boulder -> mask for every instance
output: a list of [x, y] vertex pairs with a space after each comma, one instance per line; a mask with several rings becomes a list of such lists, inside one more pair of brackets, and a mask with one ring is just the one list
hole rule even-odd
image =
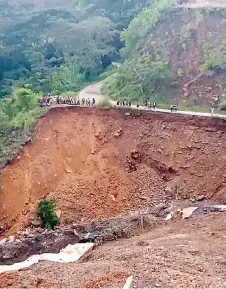
[[203, 201], [205, 198], [205, 196], [203, 195], [198, 195], [200, 196], [196, 196], [196, 200], [199, 201]]

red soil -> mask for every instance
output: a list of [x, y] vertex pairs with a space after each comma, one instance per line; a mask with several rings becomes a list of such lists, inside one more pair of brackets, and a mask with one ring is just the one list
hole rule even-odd
[[46, 117], [40, 119], [36, 127], [32, 143], [25, 146], [20, 158], [4, 169], [1, 177], [2, 191], [0, 195], [0, 224], [10, 229], [9, 233], [14, 233], [24, 226], [30, 214], [34, 213], [38, 200], [43, 197], [52, 197], [56, 199], [57, 206], [62, 212], [61, 223], [70, 223], [85, 220], [101, 219], [156, 205], [168, 199], [175, 198], [175, 194], [188, 198], [192, 196], [202, 194], [211, 199], [226, 202], [226, 133], [226, 124], [223, 120], [195, 118], [186, 116], [168, 115], [153, 113], [140, 116], [127, 116], [120, 111], [77, 108], [53, 108]]

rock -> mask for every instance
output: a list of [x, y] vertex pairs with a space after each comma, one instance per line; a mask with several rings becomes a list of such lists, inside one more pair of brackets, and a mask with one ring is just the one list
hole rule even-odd
[[203, 195], [198, 195], [200, 196], [196, 196], [196, 200], [199, 201], [203, 201], [205, 198], [205, 196]]
[[7, 242], [11, 243], [15, 241], [15, 236], [10, 236], [7, 241]]
[[170, 195], [174, 192], [173, 191], [172, 188], [171, 188], [167, 186], [164, 191], [166, 191], [164, 192]]
[[114, 202], [116, 202], [116, 199], [114, 195], [109, 195], [110, 199]]
[[94, 155], [95, 153], [94, 149], [93, 151], [92, 149], [91, 154]]
[[26, 260], [28, 256], [50, 252], [53, 253], [57, 253], [63, 248], [70, 244], [77, 244], [80, 240], [79, 236], [74, 234], [74, 229], [63, 228], [62, 230], [52, 231], [47, 230], [42, 233], [38, 235], [34, 235], [26, 231], [26, 236], [20, 239], [21, 243], [15, 240], [11, 242], [5, 242], [4, 244], [0, 244], [0, 264], [10, 265], [19, 262]]
[[194, 212], [199, 208], [197, 207], [187, 207], [189, 208], [182, 209], [182, 215], [183, 219], [186, 219], [191, 217]]
[[121, 127], [120, 129], [119, 129], [113, 133], [113, 136], [117, 138], [118, 137], [120, 137], [123, 133], [123, 131]]
[[113, 136], [117, 138], [118, 137], [121, 135], [117, 132], [115, 132], [114, 131]]
[[41, 220], [37, 218], [33, 218], [35, 219], [31, 220], [31, 224], [35, 227], [40, 227], [42, 224]]
[[143, 240], [139, 241], [138, 241], [136, 245], [139, 246], [149, 246], [149, 243], [147, 241]]
[[226, 205], [213, 205], [210, 207], [212, 211], [219, 212], [226, 212]]
[[6, 243], [8, 239], [7, 238], [3, 238], [5, 239], [0, 240], [0, 246]]
[[142, 200], [148, 201], [148, 198], [144, 196], [140, 196], [138, 197]]
[[140, 156], [139, 152], [136, 150], [132, 150], [130, 154], [131, 154], [131, 158], [135, 160], [137, 160]]
[[69, 168], [67, 168], [65, 169], [67, 173], [72, 173], [71, 169]]
[[62, 213], [62, 211], [60, 210], [56, 210], [56, 214], [59, 220], [60, 220]]
[[205, 128], [205, 131], [208, 132], [216, 132], [216, 129], [214, 128], [212, 128], [208, 127], [210, 128]]

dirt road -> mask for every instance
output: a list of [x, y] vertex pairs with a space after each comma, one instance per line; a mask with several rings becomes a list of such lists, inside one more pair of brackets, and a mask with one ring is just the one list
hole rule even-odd
[[95, 98], [97, 105], [99, 102], [103, 97], [101, 94], [101, 88], [103, 84], [103, 82], [99, 82], [92, 85], [88, 86], [82, 90], [79, 94], [80, 101], [83, 98], [92, 100], [92, 98]]

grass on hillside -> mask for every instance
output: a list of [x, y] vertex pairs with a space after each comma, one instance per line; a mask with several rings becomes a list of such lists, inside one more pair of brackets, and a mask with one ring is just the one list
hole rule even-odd
[[32, 136], [33, 130], [37, 120], [39, 118], [46, 114], [48, 112], [49, 108], [40, 108], [38, 107], [33, 110], [26, 113], [22, 114], [18, 117], [12, 120], [12, 124], [14, 128], [10, 135], [2, 136], [0, 138], [0, 169], [2, 169], [6, 164], [10, 162], [22, 151], [23, 147], [23, 146]]

